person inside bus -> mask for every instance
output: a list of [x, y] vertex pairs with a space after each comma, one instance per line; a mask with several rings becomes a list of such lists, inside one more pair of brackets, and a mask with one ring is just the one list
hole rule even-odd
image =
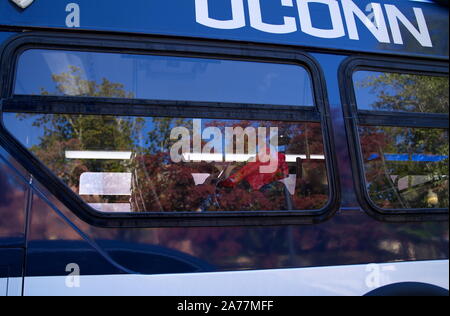
[[[285, 184], [281, 183], [280, 181], [289, 177], [289, 167], [286, 158], [286, 148], [288, 144], [288, 138], [282, 133], [276, 142], [271, 141], [269, 144], [278, 143], [278, 147], [274, 148], [272, 145], [266, 146], [266, 153], [272, 156], [268, 162], [261, 162], [258, 155], [256, 161], [248, 162], [239, 168], [235, 168], [231, 174], [223, 180], [218, 182], [217, 186], [220, 188], [231, 189], [238, 187], [247, 191], [259, 191], [263, 193], [274, 191], [278, 192], [286, 190]], [[268, 167], [271, 163], [271, 161], [276, 161], [276, 165], [273, 171], [266, 172], [262, 171], [264, 167]]]

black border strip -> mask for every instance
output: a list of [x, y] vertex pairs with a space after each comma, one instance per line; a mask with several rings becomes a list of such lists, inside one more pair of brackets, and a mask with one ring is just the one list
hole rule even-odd
[[[205, 42], [205, 41], [176, 40], [147, 37], [134, 38], [117, 36], [95, 36], [70, 33], [29, 33], [12, 38], [5, 44], [1, 53], [0, 69], [1, 107], [8, 111], [19, 109], [31, 104], [30, 111], [53, 110], [65, 112], [78, 103], [74, 111], [87, 112], [91, 114], [108, 104], [112, 107], [103, 114], [121, 113], [125, 114], [124, 104], [134, 108], [129, 114], [146, 115], [155, 113], [174, 116], [172, 110], [183, 116], [196, 117], [209, 106], [219, 110], [215, 114], [219, 118], [229, 117], [230, 113], [240, 107], [239, 113], [250, 118], [259, 119], [298, 121], [310, 120], [322, 122], [322, 126], [330, 193], [328, 203], [323, 209], [310, 211], [228, 212], [202, 213], [183, 212], [179, 213], [142, 213], [124, 214], [102, 213], [94, 210], [85, 203], [9, 133], [3, 124], [3, 116], [0, 121], [0, 144], [28, 171], [67, 207], [81, 219], [91, 225], [106, 227], [168, 227], [213, 226], [282, 225], [313, 224], [327, 220], [337, 211], [340, 199], [336, 161], [332, 147], [333, 139], [325, 86], [322, 71], [312, 57], [293, 49], [261, 45], [247, 45], [231, 44], [218, 41]], [[13, 96], [15, 70], [19, 53], [30, 48], [77, 50], [92, 50], [97, 52], [142, 53], [232, 59], [295, 64], [303, 66], [310, 71], [313, 85], [316, 107], [307, 108], [266, 105], [251, 105], [212, 103], [196, 103], [196, 116], [185, 112], [189, 102], [130, 100], [99, 99], [93, 98], [86, 99], [51, 97]], [[235, 111], [233, 118], [238, 118]], [[4, 111], [0, 109], [1, 116]]]
[[418, 128], [441, 128], [443, 129], [448, 128], [449, 119], [448, 115], [432, 114], [397, 113], [383, 113], [367, 111], [363, 111], [359, 110], [357, 114], [358, 125], [387, 126], [398, 126], [402, 127], [404, 126]]
[[353, 78], [353, 73], [358, 70], [369, 70], [381, 72], [396, 72], [414, 74], [441, 76], [448, 76], [448, 63], [444, 62], [391, 58], [375, 58], [354, 56], [348, 58], [341, 64], [339, 72], [340, 89], [347, 132], [356, 191], [359, 202], [370, 215], [378, 220], [392, 222], [419, 221], [428, 221], [433, 220], [448, 221], [449, 209], [383, 209], [379, 207], [371, 200], [366, 188], [366, 184], [363, 159], [358, 130], [358, 126], [362, 125], [369, 126], [386, 126], [435, 128], [448, 129], [449, 116], [445, 114], [429, 114], [373, 111], [363, 111], [357, 109]]
[[81, 97], [25, 96], [19, 95], [12, 98], [3, 100], [3, 112], [37, 113], [101, 115], [134, 116], [177, 117], [223, 119], [233, 119], [291, 121], [303, 121], [320, 122], [320, 114], [315, 107], [281, 106], [250, 104], [216, 103], [208, 102], [146, 100], [132, 99], [125, 99], [87, 98]]

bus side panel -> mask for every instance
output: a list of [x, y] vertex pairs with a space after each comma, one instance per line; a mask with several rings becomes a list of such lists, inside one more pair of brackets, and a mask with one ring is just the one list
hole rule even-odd
[[25, 253], [25, 249], [0, 249], [0, 296], [18, 296], [22, 295], [23, 269], [23, 262]]
[[81, 269], [81, 273], [89, 275], [118, 274], [126, 274], [128, 272], [119, 268], [114, 262], [104, 255], [103, 250], [100, 248], [82, 232], [62, 215], [57, 208], [53, 208], [46, 202], [39, 197], [39, 193], [34, 193], [32, 201], [32, 206], [30, 212], [30, 226], [28, 234], [26, 276], [57, 276], [68, 275], [72, 273], [77, 274]]
[[15, 163], [12, 158], [2, 151], [0, 151], [0, 296], [7, 295], [21, 295], [22, 291], [23, 263], [24, 259], [26, 211], [27, 199], [27, 189], [25, 184], [18, 178], [16, 173], [9, 166]]
[[[27, 27], [45, 27], [65, 29], [74, 28], [115, 32], [123, 32], [235, 40], [243, 42], [261, 42], [288, 45], [302, 45], [332, 49], [351, 49], [357, 51], [428, 56], [448, 57], [448, 10], [429, 3], [393, 0], [375, 1], [385, 5], [380, 17], [390, 28], [386, 35], [373, 36], [373, 30], [344, 16], [340, 11], [348, 9], [348, 4], [341, 1], [322, 1], [326, 5], [311, 5], [306, 9], [297, 7], [296, 3], [291, 1], [291, 5], [280, 6], [280, 1], [265, 1], [261, 6], [262, 10], [244, 8], [237, 5], [231, 13], [229, 5], [230, 1], [211, 1], [206, 9], [213, 17], [221, 16], [225, 20], [232, 15], [241, 16], [250, 19], [250, 11], [257, 14], [262, 14], [265, 21], [277, 21], [273, 27], [285, 19], [293, 19], [296, 24], [302, 24], [300, 28], [296, 26], [289, 31], [276, 32], [259, 29], [246, 21], [237, 22], [237, 26], [231, 28], [213, 25], [198, 18], [196, 12], [204, 12], [199, 5], [206, 1], [166, 0], [134, 0], [132, 6], [118, 0], [79, 0], [75, 3], [77, 10], [82, 17], [78, 24], [68, 22], [74, 15], [74, 7], [69, 7], [65, 1], [39, 0], [23, 11], [16, 8], [12, 1], [0, 1], [0, 20], [3, 24]], [[387, 10], [393, 15], [401, 14], [411, 25], [418, 24], [416, 14], [425, 20], [426, 28], [422, 25], [420, 36], [397, 24], [391, 22], [388, 18]], [[371, 10], [371, 0], [353, 1], [362, 12]], [[307, 24], [308, 12], [312, 23], [319, 30], [309, 29]], [[307, 16], [300, 17], [299, 10]]]
[[[294, 268], [408, 261], [448, 260], [448, 233], [447, 222], [407, 223], [388, 224], [376, 221], [360, 211], [343, 211], [328, 221], [318, 225], [262, 227], [144, 228], [104, 228], [91, 226], [79, 219], [41, 187], [43, 194], [48, 195], [48, 202], [37, 197], [33, 200], [32, 217], [29, 239], [27, 276], [41, 276], [66, 275], [65, 267], [72, 263], [78, 264], [82, 275], [124, 273], [154, 274], [210, 272], [265, 269]], [[55, 257], [51, 260], [47, 260], [49, 251]], [[116, 269], [112, 269], [109, 265], [115, 265]], [[430, 239], [430, 233], [434, 238]]]
[[0, 248], [5, 247], [20, 247], [24, 245], [25, 239], [25, 230], [27, 195], [27, 187], [23, 180], [19, 179], [16, 173], [13, 172], [9, 165], [11, 165], [15, 163], [12, 158], [0, 149]]

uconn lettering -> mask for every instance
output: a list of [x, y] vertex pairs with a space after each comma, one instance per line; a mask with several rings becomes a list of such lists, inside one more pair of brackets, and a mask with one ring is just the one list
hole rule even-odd
[[[283, 24], [272, 24], [264, 22], [264, 15], [271, 12], [263, 12], [261, 5], [261, 0], [230, 0], [231, 20], [222, 20], [211, 17], [209, 5], [213, 5], [214, 1], [204, 0], [195, 0], [196, 10], [196, 21], [200, 24], [212, 28], [229, 30], [242, 28], [247, 26], [244, 1], [247, 1], [250, 26], [260, 31], [275, 34], [287, 34], [300, 31], [315, 37], [329, 39], [340, 38], [346, 36], [353, 40], [360, 40], [358, 25], [366, 27], [380, 43], [392, 43], [400, 45], [404, 43], [401, 31], [401, 25], [406, 28], [423, 47], [433, 47], [427, 24], [422, 9], [413, 7], [412, 12], [415, 17], [415, 21], [410, 20], [394, 5], [389, 4], [371, 3], [362, 9], [351, 0], [279, 0], [282, 7], [291, 7], [296, 9], [294, 16], [282, 16]], [[311, 4], [321, 4], [326, 6], [328, 13], [331, 18], [331, 28], [325, 29], [314, 26], [313, 20], [314, 16], [311, 12]]]

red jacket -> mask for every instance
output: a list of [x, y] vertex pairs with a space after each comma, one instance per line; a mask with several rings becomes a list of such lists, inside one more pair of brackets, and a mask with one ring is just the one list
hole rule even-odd
[[260, 190], [263, 186], [288, 177], [289, 175], [289, 171], [288, 166], [286, 162], [286, 156], [282, 153], [278, 153], [278, 167], [276, 171], [272, 173], [260, 173], [260, 167], [269, 165], [271, 161], [263, 163], [259, 161], [254, 162], [250, 162], [241, 168], [236, 172], [221, 183], [221, 186], [226, 187], [232, 188], [234, 187], [244, 180], [245, 180], [249, 183], [253, 190]]

